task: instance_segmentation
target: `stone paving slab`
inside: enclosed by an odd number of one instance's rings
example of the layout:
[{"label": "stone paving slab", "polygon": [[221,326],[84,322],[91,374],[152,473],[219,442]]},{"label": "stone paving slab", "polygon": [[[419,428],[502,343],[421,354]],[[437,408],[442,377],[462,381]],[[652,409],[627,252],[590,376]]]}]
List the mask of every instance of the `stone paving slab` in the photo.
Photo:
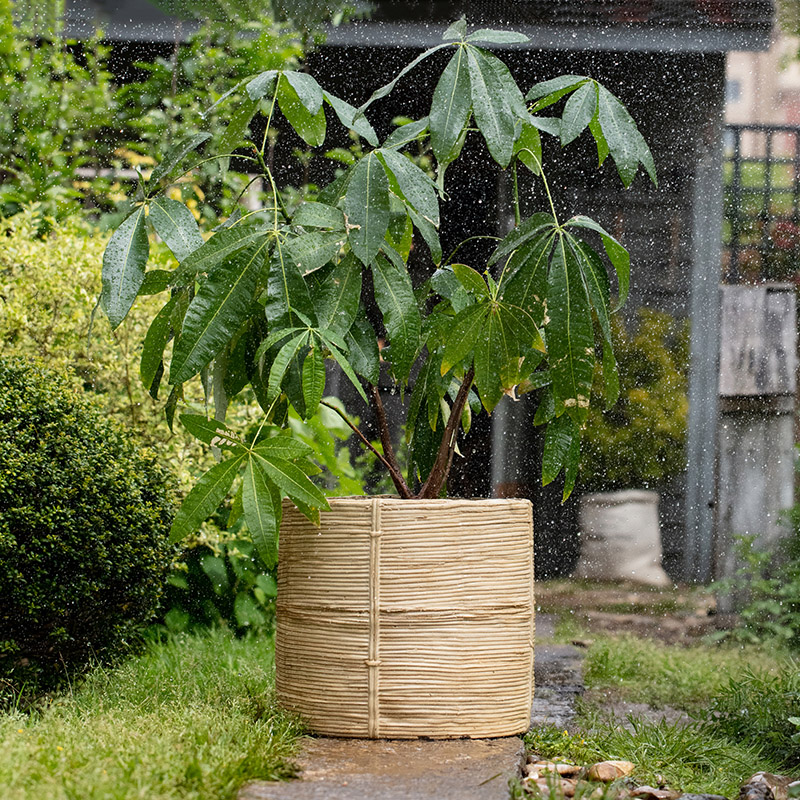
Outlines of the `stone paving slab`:
[{"label": "stone paving slab", "polygon": [[[300,779],[289,782],[252,782],[241,789],[237,800],[508,800],[508,779],[519,775],[524,762],[524,748],[520,737],[480,740],[382,740],[315,738],[307,739],[298,760]],[[575,700],[583,691],[581,667],[582,654],[576,647],[556,645],[537,641],[535,656],[535,674],[536,688],[531,720],[532,726],[551,724],[568,729],[575,713]],[[537,637],[547,640],[552,634],[552,620],[546,615],[537,615]]]},{"label": "stone paving slab", "polygon": [[299,761],[302,771],[300,780],[287,783],[251,783],[240,791],[238,800],[423,800],[437,798],[441,800],[508,800],[508,778],[518,774],[524,762],[524,748],[519,736],[499,739],[477,740],[374,740],[321,738],[308,740]]}]

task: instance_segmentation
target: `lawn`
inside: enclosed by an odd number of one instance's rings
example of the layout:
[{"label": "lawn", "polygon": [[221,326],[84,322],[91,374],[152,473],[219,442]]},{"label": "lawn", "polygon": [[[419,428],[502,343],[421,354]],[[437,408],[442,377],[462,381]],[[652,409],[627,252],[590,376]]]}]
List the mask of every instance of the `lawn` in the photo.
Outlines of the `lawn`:
[{"label": "lawn", "polygon": [[0,716],[0,782],[3,800],[206,800],[233,798],[240,784],[250,779],[287,779],[295,773],[291,760],[301,731],[298,723],[277,709],[273,699],[273,642],[269,637],[236,639],[219,629],[203,635],[178,637],[150,645],[145,653],[114,669],[96,668],[82,684],[30,714],[15,710]]}]

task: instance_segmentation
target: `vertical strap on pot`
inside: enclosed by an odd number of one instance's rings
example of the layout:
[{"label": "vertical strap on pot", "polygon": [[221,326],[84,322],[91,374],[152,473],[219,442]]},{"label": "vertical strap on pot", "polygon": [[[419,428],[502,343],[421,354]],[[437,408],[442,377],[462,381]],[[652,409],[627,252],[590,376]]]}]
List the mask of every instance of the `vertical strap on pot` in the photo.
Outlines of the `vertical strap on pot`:
[{"label": "vertical strap on pot", "polygon": [[380,499],[376,497],[372,501],[372,522],[370,536],[370,596],[368,670],[369,692],[368,715],[368,734],[370,738],[376,738],[380,735],[379,726],[379,678],[380,656],[380,548],[381,526],[381,506]]}]

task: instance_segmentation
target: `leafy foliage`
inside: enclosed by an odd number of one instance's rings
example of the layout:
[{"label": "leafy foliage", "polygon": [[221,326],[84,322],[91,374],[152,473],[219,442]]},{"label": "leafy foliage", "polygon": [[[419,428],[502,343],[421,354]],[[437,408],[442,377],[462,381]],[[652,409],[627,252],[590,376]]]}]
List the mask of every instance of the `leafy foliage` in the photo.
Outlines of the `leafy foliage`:
[{"label": "leafy foliage", "polygon": [[18,359],[0,359],[0,582],[4,587],[0,603],[0,692],[7,697],[24,689],[48,690],[86,669],[93,660],[109,660],[126,648],[132,635],[156,612],[171,558],[167,535],[173,509],[168,477],[149,450],[139,448],[95,407],[86,402],[58,375]]},{"label": "leafy foliage", "polygon": [[[536,172],[551,197],[541,158],[540,131],[569,142],[587,129],[596,141],[600,163],[610,154],[626,187],[641,166],[655,180],[651,154],[624,107],[607,90],[589,78],[570,76],[533,87],[526,99],[502,60],[478,43],[525,42],[522,34],[481,30],[468,35],[463,19],[447,31],[444,42],[421,54],[358,109],[325,91],[310,74],[281,67],[244,79],[219,102],[233,104],[225,134],[209,138],[190,130],[139,187],[140,198],[112,237],[105,251],[103,308],[115,328],[138,296],[157,286],[170,291],[145,341],[144,359],[151,392],[167,377],[173,410],[194,376],[213,381],[217,418],[230,398],[249,385],[264,412],[263,425],[253,439],[244,439],[222,423],[184,414],[182,419],[200,439],[225,449],[225,458],[200,479],[175,519],[175,539],[196,528],[242,475],[241,504],[247,524],[266,563],[273,563],[282,496],[290,497],[312,521],[327,502],[310,479],[309,452],[281,433],[289,405],[304,419],[313,415],[326,389],[326,361],[334,361],[359,393],[383,414],[375,387],[382,360],[402,393],[419,367],[410,402],[408,433],[411,456],[407,478],[402,475],[386,435],[381,457],[400,496],[438,497],[444,486],[459,432],[482,407],[490,413],[503,395],[544,388],[545,400],[537,421],[550,424],[545,444],[545,482],[565,469],[567,495],[576,480],[580,430],[587,418],[595,367],[593,316],[597,317],[603,350],[602,368],[609,401],[617,399],[617,374],[610,333],[611,292],[606,263],[590,242],[599,241],[620,287],[617,308],[627,296],[630,265],[626,249],[596,222],[582,215],[560,223],[550,197],[550,211],[522,220],[499,244],[485,266],[442,263],[438,232],[447,166],[458,158],[467,135],[480,134],[494,163],[516,171],[518,162]],[[166,221],[164,194],[198,148],[198,162],[219,161],[227,170],[235,148],[272,186],[272,204],[259,213],[235,215],[202,242],[191,215],[171,204]],[[366,147],[353,149],[351,165],[315,198],[290,212],[274,181],[269,145],[274,125],[289,127],[312,148],[326,142],[329,116],[355,133]],[[454,52],[437,84],[431,114],[380,142],[367,117],[368,109],[425,59],[444,48]],[[143,226],[152,227],[171,249],[178,266],[161,277],[147,270],[148,249]],[[413,285],[407,262],[415,230],[425,242],[437,268],[422,285]],[[435,183],[402,149],[430,135],[439,178]],[[251,122],[259,112],[267,119],[263,136],[248,135]],[[566,97],[561,119],[536,115]],[[382,322],[376,331],[365,309],[378,308]],[[163,346],[174,339],[171,362]]]},{"label": "leafy foliage", "polygon": [[602,370],[599,364],[595,366],[593,401],[584,430],[580,472],[580,487],[594,492],[628,488],[655,488],[682,473],[685,467],[685,445],[688,408],[687,389],[688,371],[687,326],[662,313],[641,308],[634,333],[629,333],[620,321],[614,320],[611,329],[620,375],[620,398],[617,404],[607,410],[602,407]]}]

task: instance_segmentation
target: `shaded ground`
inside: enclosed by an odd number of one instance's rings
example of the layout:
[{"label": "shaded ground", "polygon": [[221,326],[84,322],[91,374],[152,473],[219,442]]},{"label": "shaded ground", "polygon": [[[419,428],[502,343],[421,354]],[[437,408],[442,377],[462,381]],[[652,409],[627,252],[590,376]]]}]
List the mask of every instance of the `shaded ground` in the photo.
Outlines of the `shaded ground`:
[{"label": "shaded ground", "polygon": [[687,587],[650,588],[624,583],[602,584],[568,580],[541,581],[536,583],[536,599],[537,613],[554,616],[557,630],[561,634],[574,630],[577,644],[592,633],[630,634],[655,639],[670,644],[694,643],[718,628],[714,598],[707,590]]}]

